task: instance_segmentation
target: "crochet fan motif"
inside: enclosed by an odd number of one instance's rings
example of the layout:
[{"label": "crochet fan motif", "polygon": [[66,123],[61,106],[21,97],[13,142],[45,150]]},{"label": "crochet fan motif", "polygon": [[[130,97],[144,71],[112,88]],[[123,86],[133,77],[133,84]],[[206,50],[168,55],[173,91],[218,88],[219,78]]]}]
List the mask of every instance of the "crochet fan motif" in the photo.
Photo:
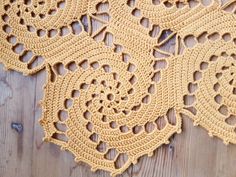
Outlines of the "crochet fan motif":
[{"label": "crochet fan motif", "polygon": [[236,115],[236,28],[235,1],[231,0],[224,4],[215,0],[206,6],[197,1],[160,0],[53,0],[0,0],[1,27],[0,34],[0,62],[4,64],[5,68],[21,72],[26,75],[34,74],[43,69],[47,71],[47,82],[44,87],[44,97],[41,103],[44,112],[40,121],[45,133],[44,140],[58,145],[74,154],[76,162],[82,161],[88,163],[92,170],[102,169],[110,172],[114,176],[121,173],[131,165],[137,163],[138,158],[146,154],[151,157],[154,150],[163,144],[168,144],[171,136],[175,133],[181,133],[181,126],[182,116],[185,115],[192,119],[195,125],[199,125],[207,130],[210,136],[216,136],[220,138],[226,143],[236,143],[235,125],[232,121]]}]

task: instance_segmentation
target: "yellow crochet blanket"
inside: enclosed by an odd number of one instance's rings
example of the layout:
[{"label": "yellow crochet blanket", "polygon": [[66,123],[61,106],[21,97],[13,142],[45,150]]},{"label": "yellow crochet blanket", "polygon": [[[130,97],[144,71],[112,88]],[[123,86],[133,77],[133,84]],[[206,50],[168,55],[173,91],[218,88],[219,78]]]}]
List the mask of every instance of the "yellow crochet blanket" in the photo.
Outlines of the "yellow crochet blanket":
[{"label": "yellow crochet blanket", "polygon": [[195,125],[199,125],[207,130],[210,136],[216,136],[222,139],[225,144],[236,143],[236,39],[236,0],[221,1],[173,0],[0,0],[0,62],[4,64],[5,68],[15,70],[27,75],[34,74],[43,69],[47,71],[47,82],[44,87],[45,94],[41,103],[43,111],[43,115],[40,121],[45,133],[44,141],[52,142],[73,153],[77,162],[81,161],[89,164],[92,170],[102,169],[110,172],[114,176],[121,173],[131,165],[137,163],[138,158],[146,154],[151,157],[154,150],[163,144],[168,144],[171,136],[175,133],[181,133],[181,122],[183,114],[192,119]]}]

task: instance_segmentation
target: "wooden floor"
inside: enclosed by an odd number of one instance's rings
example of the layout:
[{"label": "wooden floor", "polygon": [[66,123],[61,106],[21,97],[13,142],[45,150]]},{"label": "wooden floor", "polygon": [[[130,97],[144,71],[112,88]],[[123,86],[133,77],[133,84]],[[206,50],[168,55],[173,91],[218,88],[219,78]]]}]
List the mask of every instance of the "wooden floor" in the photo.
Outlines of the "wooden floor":
[{"label": "wooden floor", "polygon": [[[45,78],[45,73],[41,72],[34,76],[25,76],[13,71],[4,71],[2,65],[0,65],[0,177],[82,177],[109,176],[108,172],[100,171],[95,173],[91,172],[89,166],[85,164],[75,164],[73,157],[69,152],[61,151],[59,147],[53,144],[42,142],[43,135],[43,131],[38,122],[41,115],[39,101],[43,95],[42,88]],[[192,121],[184,117],[183,128],[183,132],[173,137],[170,144],[163,146],[156,151],[152,157],[142,157],[136,165],[131,167],[121,176],[126,177],[130,176],[147,177],[236,177],[236,145],[225,146],[222,141],[216,138],[210,138],[205,130],[199,127],[193,127]]]},{"label": "wooden floor", "polygon": [[[109,173],[103,171],[91,172],[89,166],[85,164],[76,164],[71,153],[65,151],[61,151],[59,147],[53,144],[41,142],[44,135],[43,131],[38,122],[41,115],[41,110],[38,104],[43,95],[42,87],[45,82],[45,72],[41,72],[36,75],[26,77],[21,74],[14,71],[4,71],[2,65],[0,65],[0,177],[110,177]],[[236,177],[236,145],[224,145],[222,141],[216,138],[210,138],[205,130],[199,127],[193,127],[192,121],[187,118],[183,118],[183,133],[173,136],[169,145],[165,145],[156,150],[152,157],[145,156],[140,158],[139,163],[130,167],[124,174],[118,176],[127,177]]]}]

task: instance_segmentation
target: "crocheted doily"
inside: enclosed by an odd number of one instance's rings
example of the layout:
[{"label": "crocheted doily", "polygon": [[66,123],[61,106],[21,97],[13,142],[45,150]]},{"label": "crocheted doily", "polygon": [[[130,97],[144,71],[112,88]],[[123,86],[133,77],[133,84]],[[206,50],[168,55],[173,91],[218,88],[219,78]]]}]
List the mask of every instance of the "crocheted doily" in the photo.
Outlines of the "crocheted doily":
[{"label": "crocheted doily", "polygon": [[15,70],[27,75],[34,74],[43,69],[47,71],[47,82],[44,88],[45,95],[41,103],[43,111],[43,115],[40,121],[45,133],[44,141],[52,142],[73,153],[76,161],[88,162],[92,170],[101,169],[108,171],[113,175],[119,174],[128,168],[130,164],[135,164],[140,156],[147,154],[151,156],[154,150],[163,144],[168,144],[171,136],[175,133],[181,133],[181,116],[185,115],[192,119],[195,125],[199,125],[207,130],[210,136],[216,136],[220,138],[226,143],[236,143],[235,123],[236,109],[236,9],[234,0],[223,3],[215,0],[208,4],[192,0],[62,0],[0,0],[1,27],[0,34],[0,62],[4,64],[5,68]]}]

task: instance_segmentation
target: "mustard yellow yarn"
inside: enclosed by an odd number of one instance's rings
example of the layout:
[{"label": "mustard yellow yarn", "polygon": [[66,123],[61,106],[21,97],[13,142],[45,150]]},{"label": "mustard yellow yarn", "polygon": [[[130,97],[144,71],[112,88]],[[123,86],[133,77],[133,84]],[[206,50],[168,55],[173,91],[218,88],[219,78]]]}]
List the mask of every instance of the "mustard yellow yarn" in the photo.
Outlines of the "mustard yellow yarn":
[{"label": "mustard yellow yarn", "polygon": [[231,143],[236,144],[235,124],[230,121],[236,118],[236,21],[234,0],[222,4],[217,0],[206,6],[199,1],[173,0],[168,1],[134,0],[40,0],[25,1],[21,0],[0,0],[1,27],[0,34],[0,62],[4,64],[5,68],[15,70],[27,75],[34,74],[43,69],[47,71],[47,81],[44,87],[44,97],[41,103],[44,112],[40,121],[45,133],[44,141],[52,142],[73,153],[77,162],[81,161],[89,164],[92,170],[102,169],[110,172],[113,176],[120,174],[132,164],[137,163],[138,158],[146,154],[151,156],[154,150],[163,144],[168,144],[171,136],[175,133],[181,133],[182,115],[186,115],[193,120],[194,125],[200,125],[208,131],[210,136],[216,136],[222,139],[226,144]]}]

